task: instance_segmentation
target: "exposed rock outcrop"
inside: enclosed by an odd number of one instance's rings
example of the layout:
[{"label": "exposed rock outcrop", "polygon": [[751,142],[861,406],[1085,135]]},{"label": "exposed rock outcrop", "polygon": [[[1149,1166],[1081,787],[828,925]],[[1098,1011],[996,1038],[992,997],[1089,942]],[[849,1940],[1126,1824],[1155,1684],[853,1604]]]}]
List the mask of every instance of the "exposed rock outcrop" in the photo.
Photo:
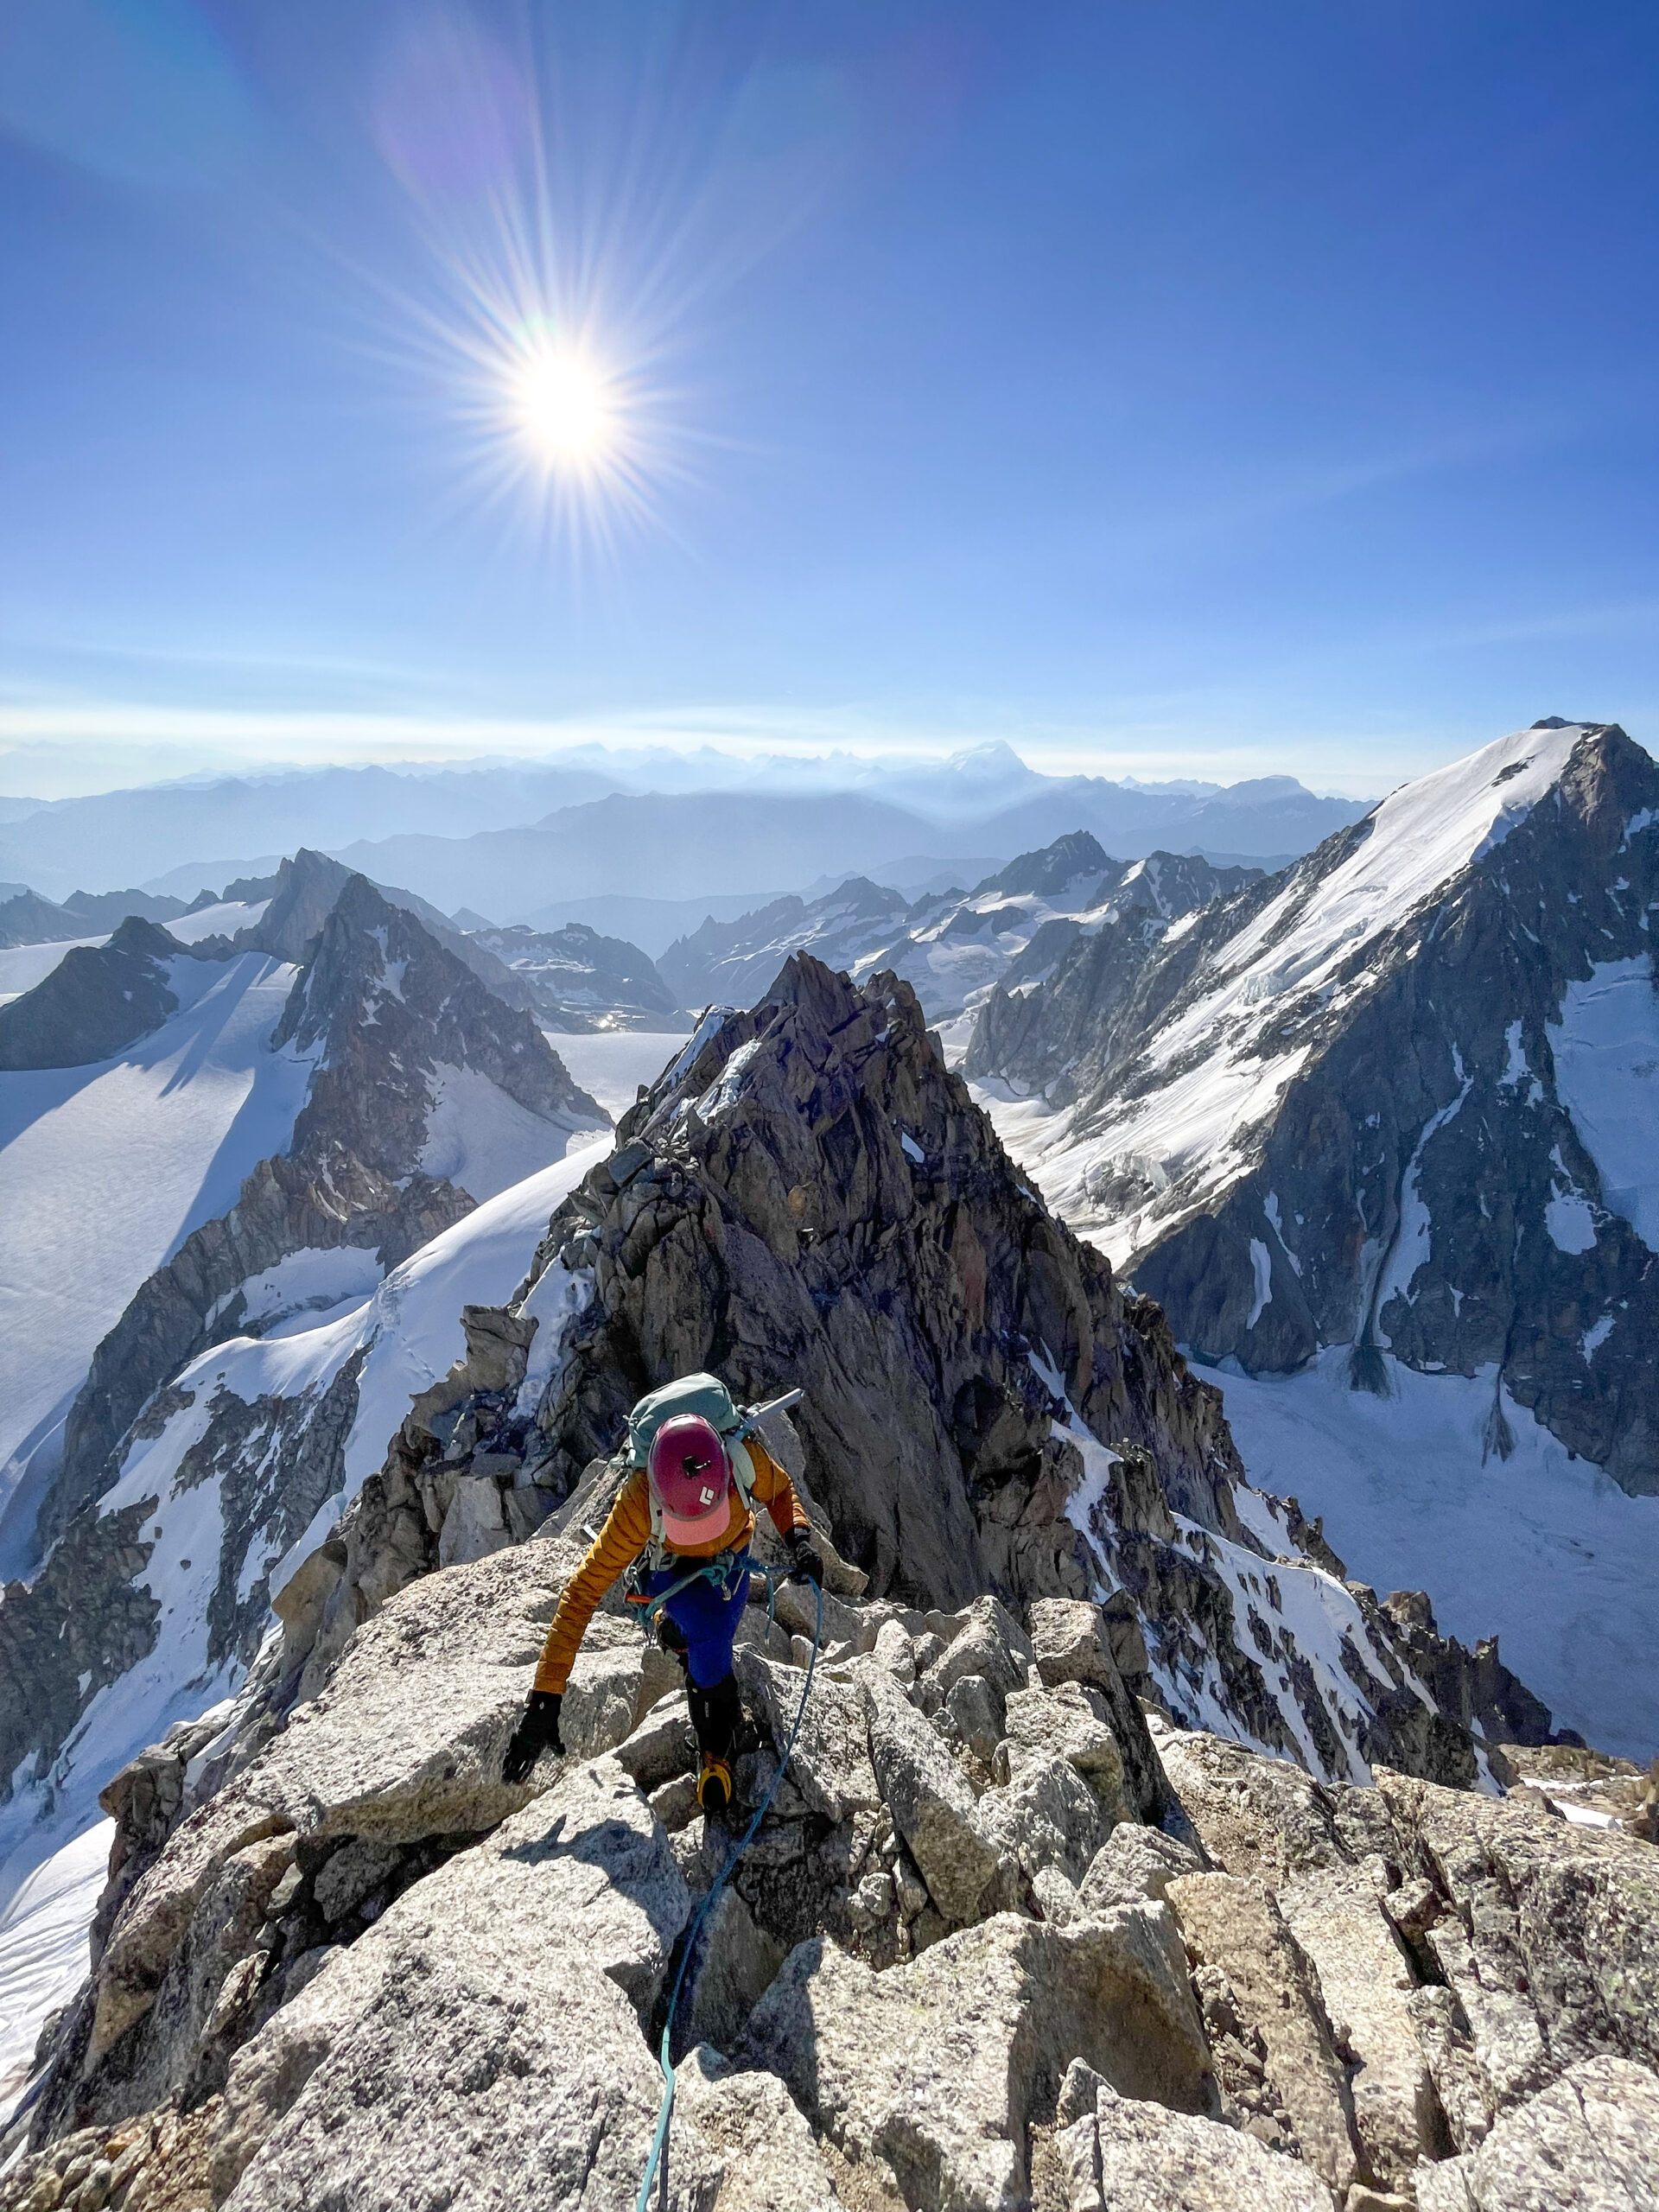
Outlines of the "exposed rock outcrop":
[{"label": "exposed rock outcrop", "polygon": [[[550,1155],[576,1128],[602,1128],[605,1112],[575,1085],[532,1020],[502,1006],[404,909],[390,905],[363,877],[350,877],[327,913],[272,1039],[272,1046],[311,1060],[315,1073],[288,1152],[257,1166],[230,1214],[200,1229],[141,1289],[103,1344],[67,1422],[63,1467],[43,1516],[52,1533],[108,1480],[108,1464],[127,1427],[163,1380],[209,1344],[241,1332],[249,1311],[243,1287],[294,1252],[353,1245],[374,1251],[387,1269],[470,1210],[475,1198],[423,1166],[443,1071],[469,1070],[547,1124]],[[290,880],[291,911],[276,932],[308,923],[302,872]]]},{"label": "exposed rock outcrop", "polygon": [[177,969],[205,960],[204,952],[180,943],[161,926],[135,915],[122,923],[105,944],[74,946],[41,982],[0,1008],[0,1071],[74,1067],[107,1060],[160,1027],[181,1004],[175,984]]},{"label": "exposed rock outcrop", "polygon": [[[1073,1677],[1085,1622],[1034,1608],[1027,1626],[985,1601],[923,1621],[887,1600],[840,1599],[793,1767],[703,1939],[682,2036],[670,2189],[673,2202],[1096,2212],[1126,2200],[1198,2212],[1248,2203],[1299,2212],[1644,2208],[1643,2147],[1659,2099],[1659,1853],[1633,1837],[1568,1825],[1525,1794],[1501,1802],[1382,1773],[1373,1786],[1327,1786],[1287,1764],[1160,1724],[1154,1758],[1179,1840],[1119,1806],[1077,1885],[1028,1876],[1004,1847],[1023,1771],[1058,1756],[1085,1790],[1103,1764]],[[67,2206],[103,2158],[102,2203],[402,2206],[423,2191],[481,2206],[521,2202],[527,2177],[550,2206],[626,2207],[644,2171],[660,2092],[653,2045],[690,1916],[730,1847],[673,1795],[692,1755],[676,1667],[617,1606],[597,1616],[566,1700],[569,1755],[510,1789],[499,1759],[578,1541],[554,1535],[405,1586],[357,1633],[316,1698],[228,1755],[212,1795],[169,1821],[152,1756],[111,1788],[123,1871],[95,1938],[94,1977],[57,2034],[29,2120],[32,2150],[0,2178],[3,2212]],[[740,1801],[750,1802],[772,1773],[804,1687],[757,1593],[741,1637],[753,1746],[739,1762]],[[986,1768],[914,1667],[930,1639],[1007,1679],[1018,1720]],[[923,1803],[983,1844],[984,1882],[963,1881],[964,1842],[936,1854]]]},{"label": "exposed rock outcrop", "polygon": [[[156,1505],[193,1491],[218,1501],[218,1527],[200,1529],[219,1571],[204,1600],[202,1679],[252,1660],[269,1623],[269,1571],[345,1483],[344,1449],[357,1409],[361,1351],[345,1342],[323,1371],[245,1395],[209,1376],[174,1387],[190,1363],[214,1346],[270,1330],[310,1303],[324,1308],[372,1285],[472,1211],[477,1197],[433,1154],[448,1085],[462,1087],[450,1117],[512,1119],[509,1135],[533,1166],[557,1158],[575,1135],[604,1128],[604,1110],[576,1087],[532,1019],[502,1004],[406,910],[388,903],[363,877],[348,877],[308,945],[271,1044],[312,1070],[289,1150],[256,1166],[228,1214],[196,1230],[137,1292],[97,1352],[67,1422],[62,1461],[39,1514],[44,1571],[8,1586],[0,1611],[0,1799],[48,1768],[90,1704],[154,1648],[163,1611],[151,1567]],[[105,1514],[99,1506],[138,1447],[162,1440],[165,1484]],[[293,868],[271,906],[277,949],[309,924],[314,871]],[[134,920],[95,959],[161,932]],[[291,1290],[285,1270],[300,1255]]]},{"label": "exposed rock outcrop", "polygon": [[730,923],[709,920],[662,956],[661,972],[689,1007],[719,1001],[747,1003],[766,988],[785,957],[800,950],[861,981],[892,971],[911,984],[931,1020],[950,1019],[981,1000],[999,982],[1006,988],[1048,975],[1067,947],[1130,918],[1139,943],[1161,934],[1163,924],[1260,877],[1259,868],[1217,867],[1201,857],[1159,852],[1129,863],[1110,858],[1088,830],[1073,830],[1039,850],[1026,852],[966,893],[958,889],[925,893],[914,900],[861,877],[850,877],[814,900],[786,896]]},{"label": "exposed rock outcrop", "polygon": [[647,954],[626,940],[608,937],[582,923],[569,923],[556,931],[538,931],[523,925],[481,929],[468,933],[468,943],[495,956],[514,976],[537,990],[543,1018],[556,1030],[579,1033],[601,1028],[688,1029],[676,995]]}]

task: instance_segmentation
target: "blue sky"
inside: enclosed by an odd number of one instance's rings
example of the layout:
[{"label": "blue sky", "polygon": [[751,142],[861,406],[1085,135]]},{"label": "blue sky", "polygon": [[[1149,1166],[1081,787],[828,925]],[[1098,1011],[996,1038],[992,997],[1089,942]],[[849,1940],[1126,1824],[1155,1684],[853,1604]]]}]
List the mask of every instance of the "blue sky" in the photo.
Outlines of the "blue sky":
[{"label": "blue sky", "polygon": [[[214,761],[503,753],[594,732],[905,748],[1007,737],[1037,764],[1148,775],[1297,773],[1315,787],[1369,792],[1544,712],[1619,718],[1649,746],[1659,734],[1659,433],[1654,395],[1659,11],[1476,0],[1143,0],[1126,4],[555,5],[355,0],[5,0],[0,6],[0,786],[48,792]],[[559,505],[496,404],[501,321],[536,302],[557,327],[580,321],[621,382],[636,466],[631,497]]]}]

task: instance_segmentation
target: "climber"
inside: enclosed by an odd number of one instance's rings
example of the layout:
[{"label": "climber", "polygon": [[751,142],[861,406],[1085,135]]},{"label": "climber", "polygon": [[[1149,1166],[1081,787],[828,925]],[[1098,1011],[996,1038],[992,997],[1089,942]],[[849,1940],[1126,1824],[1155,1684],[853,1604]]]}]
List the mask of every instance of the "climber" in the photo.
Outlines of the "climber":
[{"label": "climber", "polygon": [[[722,1815],[731,1803],[733,1751],[742,1710],[731,1656],[749,1584],[748,1549],[755,1525],[750,1501],[766,1506],[791,1555],[791,1577],[823,1584],[823,1563],[793,1484],[752,1429],[728,1440],[739,1421],[723,1385],[702,1375],[685,1378],[640,1402],[629,1423],[638,1463],[624,1483],[607,1520],[562,1595],[523,1714],[505,1755],[503,1774],[509,1783],[524,1780],[544,1748],[563,1755],[558,1713],[572,1665],[589,1619],[611,1584],[644,1553],[637,1594],[666,1616],[658,1636],[687,1669],[689,1704],[701,1754],[697,1800],[706,1813]],[[690,1401],[708,1411],[671,1411]]]}]

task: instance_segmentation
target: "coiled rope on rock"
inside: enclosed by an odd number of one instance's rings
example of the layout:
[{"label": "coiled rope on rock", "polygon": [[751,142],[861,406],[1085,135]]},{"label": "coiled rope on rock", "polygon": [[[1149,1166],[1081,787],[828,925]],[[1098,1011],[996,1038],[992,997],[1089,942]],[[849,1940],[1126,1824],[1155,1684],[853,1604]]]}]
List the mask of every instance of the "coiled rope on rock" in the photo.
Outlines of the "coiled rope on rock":
[{"label": "coiled rope on rock", "polygon": [[[804,1714],[822,1641],[823,1611],[822,1586],[814,1582],[816,1612],[814,1634],[799,1704],[775,1773],[741,1836],[690,1922],[673,1984],[661,2038],[659,2059],[664,2086],[649,2158],[636,2201],[635,2212],[645,2212],[653,2178],[660,2178],[659,2207],[665,2212],[668,2201],[668,2139],[676,2093],[677,2072],[671,2056],[671,2039],[677,2009],[702,1925],[759,1829],[790,1764]],[[767,1577],[770,1618],[777,1579],[787,1579],[788,1572],[757,1565],[753,1570]]]}]

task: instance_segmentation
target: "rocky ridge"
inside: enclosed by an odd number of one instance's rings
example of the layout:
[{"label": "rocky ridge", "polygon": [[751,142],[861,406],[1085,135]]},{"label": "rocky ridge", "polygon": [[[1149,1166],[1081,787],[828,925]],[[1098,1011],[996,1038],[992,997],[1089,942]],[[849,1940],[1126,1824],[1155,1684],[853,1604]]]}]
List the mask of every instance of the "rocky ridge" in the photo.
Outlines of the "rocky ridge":
[{"label": "rocky ridge", "polygon": [[42,982],[0,1008],[0,1071],[68,1068],[109,1059],[158,1027],[181,1006],[180,987],[188,988],[192,963],[200,978],[216,955],[209,947],[185,945],[158,924],[134,916],[124,920],[105,944],[73,946]]},{"label": "rocky ridge", "polygon": [[1215,1390],[1189,1372],[1152,1301],[1129,1294],[1026,1185],[940,1053],[909,986],[886,977],[865,990],[795,955],[767,998],[749,1013],[713,1012],[555,1214],[519,1294],[499,1313],[468,1313],[469,1358],[416,1403],[315,1576],[314,1628],[326,1659],[402,1580],[514,1540],[525,1512],[583,1494],[586,1516],[603,1510],[602,1473],[636,1396],[677,1373],[711,1366],[752,1402],[800,1386],[804,1475],[844,1554],[878,1594],[925,1608],[955,1607],[988,1589],[1012,1605],[1057,1596],[1102,1603],[1130,1694],[1343,1779],[1363,1779],[1373,1759],[1460,1783],[1482,1772],[1479,1739],[1548,1738],[1549,1718],[1486,1646],[1474,1655],[1436,1635],[1426,1599],[1376,1599],[1294,1510],[1246,1487]]},{"label": "rocky ridge", "polygon": [[[416,1402],[344,1523],[296,1566],[237,1708],[179,1726],[109,1785],[118,1833],[86,1990],[45,2037],[22,2156],[0,2179],[0,2205],[274,2205],[632,2202],[655,2118],[664,1983],[724,1848],[694,1815],[690,1734],[676,1670],[613,1599],[589,1631],[564,1711],[571,1758],[509,1790],[499,1762],[552,1609],[619,1475],[608,1455],[636,1391],[689,1364],[715,1364],[744,1396],[804,1382],[803,1408],[768,1432],[820,1524],[829,1567],[824,1656],[775,1814],[712,1918],[685,2031],[669,2195],[680,2204],[1103,2207],[1130,2190],[1160,2205],[1325,2208],[1526,2204],[1547,2155],[1562,2205],[1629,2202],[1654,2084],[1659,1902],[1652,1846],[1530,1784],[1503,1798],[1443,1784],[1511,1776],[1499,1738],[1548,1723],[1496,1660],[1437,1639],[1426,1602],[1347,1586],[1316,1524],[1242,1484],[1215,1392],[1186,1372],[1160,1320],[1022,1184],[896,978],[863,990],[800,958],[749,1014],[713,1013],[560,1205],[512,1301],[466,1312],[466,1356]],[[739,1642],[750,1736],[739,1788],[763,1789],[800,1699],[811,1599],[786,1586],[772,1619],[758,1588]],[[1319,1617],[1347,1624],[1338,1649],[1313,1636]],[[1213,1714],[1229,1738],[1170,1725]]]},{"label": "rocky ridge", "polygon": [[1296,866],[1146,943],[1122,928],[1073,947],[1047,981],[1020,995],[995,993],[982,1011],[963,1067],[1026,1106],[1023,1150],[1066,1214],[1161,1302],[1179,1341],[1255,1373],[1293,1371],[1326,1345],[1349,1345],[1355,1383],[1384,1389],[1384,1354],[1425,1372],[1492,1377],[1491,1449],[1509,1449],[1503,1393],[1633,1493],[1659,1489],[1649,1350],[1659,1325],[1656,1201],[1633,1135],[1653,1109],[1651,916],[1659,902],[1659,767],[1617,727],[1549,721],[1407,787]]},{"label": "rocky ridge", "polygon": [[[1086,1600],[1034,1599],[1018,1619],[992,1598],[929,1612],[847,1589],[834,1603],[798,1751],[766,1826],[709,1921],[680,2036],[670,2203],[1093,2212],[1129,2199],[1185,2212],[1249,2205],[1296,2212],[1649,2206],[1644,2145],[1659,2118],[1659,1854],[1633,1834],[1573,1824],[1532,1792],[1497,1799],[1389,1773],[1340,1785],[1200,1732],[1178,1732],[1122,1695],[1109,1618]],[[499,1764],[559,1590],[582,1554],[575,1498],[532,1541],[415,1580],[368,1619],[286,1725],[208,1764],[187,1730],[115,1778],[105,1798],[119,1825],[88,1985],[43,2039],[43,2069],[0,2181],[3,2209],[461,2205],[628,2205],[643,2174],[661,2085],[652,2053],[667,1980],[729,1840],[693,1814],[691,1740],[676,1666],[615,1606],[596,1617],[565,1704],[569,1756],[509,1789]],[[804,1688],[806,1597],[786,1588],[776,1622],[756,1594],[738,1654],[753,1729],[738,1774],[746,1802],[766,1785]]]},{"label": "rocky ridge", "polygon": [[204,893],[194,901],[132,890],[93,894],[78,890],[60,904],[42,898],[25,887],[0,900],[0,948],[60,941],[113,929],[130,915],[162,925],[215,902],[213,893]]}]

